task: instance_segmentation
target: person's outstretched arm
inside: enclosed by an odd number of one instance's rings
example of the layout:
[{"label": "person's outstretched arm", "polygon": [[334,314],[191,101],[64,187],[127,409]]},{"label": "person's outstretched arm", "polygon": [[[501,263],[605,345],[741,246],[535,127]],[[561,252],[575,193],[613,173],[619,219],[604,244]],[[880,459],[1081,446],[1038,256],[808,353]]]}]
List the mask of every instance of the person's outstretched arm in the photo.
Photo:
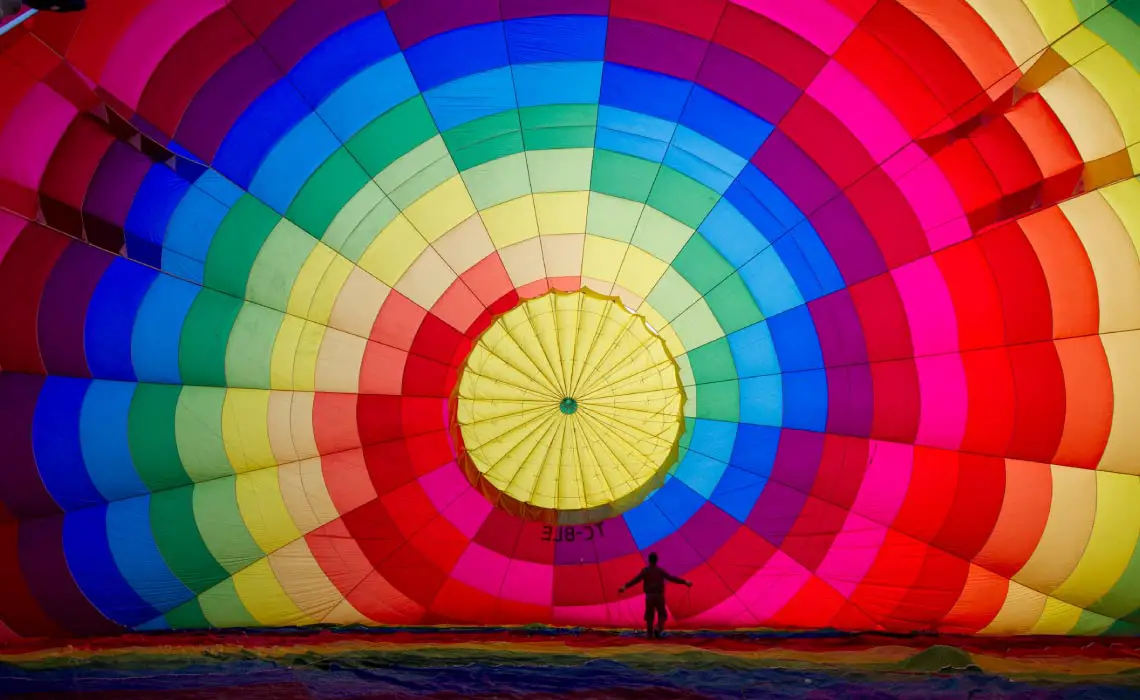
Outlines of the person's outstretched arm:
[{"label": "person's outstretched arm", "polygon": [[693,586],[691,582],[681,578],[672,575],[665,571],[663,571],[664,578],[669,581],[673,583],[688,586]]},{"label": "person's outstretched arm", "polygon": [[645,568],[639,574],[630,581],[622,586],[619,590],[619,592],[623,592],[627,589],[635,585],[639,582],[643,580],[645,575]]}]

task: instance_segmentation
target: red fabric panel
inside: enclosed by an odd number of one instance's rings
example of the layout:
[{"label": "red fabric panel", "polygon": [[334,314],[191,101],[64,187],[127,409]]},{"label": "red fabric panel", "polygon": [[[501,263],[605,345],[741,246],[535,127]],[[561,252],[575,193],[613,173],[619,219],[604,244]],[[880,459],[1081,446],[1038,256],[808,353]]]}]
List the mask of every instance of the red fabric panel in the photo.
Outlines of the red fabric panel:
[{"label": "red fabric panel", "polygon": [[978,244],[985,256],[998,286],[1005,324],[1005,341],[1010,344],[1047,340],[1053,337],[1052,321],[1053,314],[1048,284],[1034,249],[1019,226],[1011,223],[989,231],[978,238]]},{"label": "red fabric panel", "polygon": [[994,276],[984,255],[976,240],[971,240],[935,253],[935,259],[944,279],[955,308],[958,330],[958,347],[962,350],[967,350],[992,347],[1003,344],[1005,335],[1002,302]]},{"label": "red fabric panel", "polygon": [[1015,423],[1007,455],[1032,461],[1051,462],[1060,443],[1065,424],[1066,394],[1065,378],[1059,358],[1052,342],[1012,346],[1008,348],[1013,373],[1016,398]]},{"label": "red fabric panel", "polygon": [[824,171],[832,182],[841,189],[847,188],[859,177],[875,168],[876,164],[861,143],[837,117],[805,93],[796,102],[780,124],[780,129],[815,163]]},{"label": "red fabric panel", "polygon": [[906,496],[893,524],[894,529],[925,542],[931,542],[941,529],[953,505],[955,490],[958,480],[958,461],[956,453],[948,451],[916,446],[913,452],[913,465]]},{"label": "red fabric panel", "polygon": [[867,465],[869,446],[868,441],[862,438],[855,438],[829,434],[824,436],[823,449],[818,471],[812,489],[812,494],[822,500],[844,509],[850,509],[859,491]]},{"label": "red fabric panel", "polygon": [[905,622],[907,627],[934,627],[955,606],[965,585],[970,568],[969,563],[941,550],[930,548],[926,553],[921,569],[913,585],[890,616],[894,619]]},{"label": "red fabric panel", "polygon": [[814,571],[819,565],[830,550],[838,533],[847,519],[848,511],[814,497],[807,497],[796,521],[781,544],[781,550],[809,571]]},{"label": "red fabric panel", "polygon": [[1004,348],[963,353],[961,356],[966,377],[969,406],[966,429],[961,446],[961,450],[985,454],[1005,455],[1013,430],[1015,399],[1015,390],[1009,356]]},{"label": "red fabric panel", "polygon": [[921,407],[919,382],[914,360],[903,360],[870,364],[874,390],[874,417],[871,438],[904,443],[913,443],[917,436]]},{"label": "red fabric panel", "polygon": [[960,453],[958,479],[954,503],[941,530],[932,543],[937,547],[966,560],[971,560],[977,555],[992,533],[1003,503],[1005,488],[1005,465],[1001,458]]},{"label": "red fabric panel", "polygon": [[0,265],[0,299],[5,300],[0,306],[0,336],[4,341],[0,346],[0,366],[6,370],[43,374],[44,368],[38,346],[36,322],[44,286],[56,261],[68,244],[68,239],[33,224],[26,227],[12,244]]},{"label": "red fabric panel", "polygon": [[[553,605],[558,606],[589,605],[613,598],[617,595],[616,590],[607,591],[603,588],[599,565],[593,563],[577,565],[563,565],[558,568],[558,575],[554,577],[553,592]],[[627,580],[635,575],[638,567],[627,572]],[[627,597],[632,596],[631,592],[623,595]]]},{"label": "red fabric panel", "polygon": [[1065,424],[1061,442],[1051,462],[1093,469],[1097,466],[1104,451],[1111,430],[1114,405],[1114,391],[1110,369],[1100,337],[1084,337],[1056,341],[1054,345],[1061,363],[1065,384],[1066,408],[1064,412]]},{"label": "red fabric panel", "polygon": [[630,19],[654,24],[698,37],[707,41],[711,39],[716,31],[718,23],[725,10],[727,0],[688,0],[682,3],[659,2],[661,0],[611,0],[610,9],[610,17]]},{"label": "red fabric panel", "polygon": [[863,176],[847,190],[846,195],[873,236],[888,268],[893,269],[929,254],[930,250],[924,228],[897,186],[883,170],[876,168]]},{"label": "red fabric panel", "polygon": [[909,320],[893,279],[889,274],[875,277],[853,286],[849,290],[862,326],[867,346],[868,361],[874,362],[893,359],[913,357],[913,348],[909,332]]},{"label": "red fabric panel", "polygon": [[821,51],[801,37],[764,16],[730,2],[714,37],[715,42],[769,68],[802,90],[806,89],[827,63],[828,57]]},{"label": "red fabric panel", "polygon": [[4,573],[0,577],[0,620],[13,631],[22,637],[47,636],[66,636],[68,631],[60,627],[46,614],[32,595],[19,562],[19,537],[18,526],[13,523],[0,524],[0,562],[4,562]]}]

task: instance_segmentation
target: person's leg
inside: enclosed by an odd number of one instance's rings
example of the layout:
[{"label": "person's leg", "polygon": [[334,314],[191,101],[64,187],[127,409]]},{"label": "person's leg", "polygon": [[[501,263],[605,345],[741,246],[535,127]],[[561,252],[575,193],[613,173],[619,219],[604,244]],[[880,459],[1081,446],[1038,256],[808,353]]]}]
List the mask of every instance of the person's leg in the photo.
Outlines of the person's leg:
[{"label": "person's leg", "polygon": [[665,597],[661,596],[657,601],[656,610],[657,615],[656,635],[660,637],[663,632],[665,623],[668,616],[666,606]]},{"label": "person's leg", "polygon": [[645,610],[644,617],[646,625],[646,638],[653,638],[655,605],[651,596],[646,596],[645,601]]}]

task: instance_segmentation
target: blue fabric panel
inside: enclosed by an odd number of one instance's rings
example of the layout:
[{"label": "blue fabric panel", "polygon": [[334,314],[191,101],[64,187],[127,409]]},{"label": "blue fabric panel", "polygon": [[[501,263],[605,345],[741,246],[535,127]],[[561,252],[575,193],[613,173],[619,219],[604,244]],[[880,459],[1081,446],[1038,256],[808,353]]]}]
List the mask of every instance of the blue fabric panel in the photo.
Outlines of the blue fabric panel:
[{"label": "blue fabric panel", "polygon": [[170,222],[164,248],[163,269],[201,284],[202,270],[193,275],[182,274],[180,271],[188,267],[187,262],[197,263],[203,268],[212,239],[228,212],[229,207],[200,189],[195,188],[190,190],[183,199]]},{"label": "blue fabric panel", "polygon": [[513,66],[513,74],[519,108],[540,105],[563,104],[596,104],[599,98],[603,65],[601,62],[562,62]]},{"label": "blue fabric panel", "polygon": [[761,494],[767,482],[766,478],[745,470],[730,465],[724,472],[714,491],[710,500],[715,505],[739,522],[745,522],[757,500]]},{"label": "blue fabric panel", "polygon": [[159,612],[136,594],[120,572],[113,557],[107,531],[107,507],[103,506],[68,514],[64,521],[63,544],[69,571],[84,594],[105,617],[124,626],[132,626],[153,618]]},{"label": "blue fabric panel", "polygon": [[425,93],[424,97],[440,130],[445,131],[476,119],[517,108],[511,68],[502,68],[463,78]]},{"label": "blue fabric panel", "polygon": [[735,268],[740,268],[768,245],[763,235],[726,199],[720,199],[699,227],[698,231],[726,261]]},{"label": "blue fabric panel", "polygon": [[367,69],[337,89],[317,111],[338,139],[346,143],[362,129],[377,118],[399,104],[418,94],[418,89],[403,56],[395,56]]},{"label": "blue fabric panel", "polygon": [[504,23],[510,60],[513,65],[562,61],[602,61],[604,57],[608,19],[604,17],[561,15],[511,20]]},{"label": "blue fabric panel", "polygon": [[746,161],[712,141],[684,127],[677,127],[665,164],[722,194],[729,188],[742,168],[746,165]]},{"label": "blue fabric panel", "polygon": [[735,441],[737,424],[732,422],[702,419],[696,419],[693,425],[691,438],[688,445],[689,449],[726,463],[730,460]]},{"label": "blue fabric panel", "polygon": [[264,160],[248,189],[251,193],[280,214],[287,211],[298,191],[318,168],[335,152],[344,146],[317,115],[312,114],[281,139]]},{"label": "blue fabric panel", "polygon": [[669,535],[696,513],[706,500],[678,479],[671,478],[647,500],[623,516],[638,547],[645,548]]},{"label": "blue fabric panel", "polygon": [[804,303],[794,281],[775,250],[768,247],[740,269],[740,275],[765,317],[770,317]]},{"label": "blue fabric panel", "polygon": [[771,331],[766,321],[762,321],[728,335],[728,341],[739,378],[779,374],[781,370]]},{"label": "blue fabric panel", "polygon": [[266,90],[239,118],[223,141],[213,161],[213,167],[243,188],[248,188],[264,159],[277,142],[312,111],[291,83],[283,80]]},{"label": "blue fabric panel", "polygon": [[768,322],[783,371],[790,372],[813,369],[822,369],[824,365],[822,353],[811,314],[806,306],[799,306],[784,313],[769,318]]},{"label": "blue fabric panel", "polygon": [[673,123],[626,110],[603,106],[599,111],[596,147],[632,156],[659,163],[663,161],[675,128]]},{"label": "blue fabric panel", "polygon": [[182,328],[185,318],[200,289],[196,286],[161,274],[155,281],[141,304],[132,336],[132,361],[139,381],[174,384],[182,384],[179,366],[179,351]]},{"label": "blue fabric panel", "polygon": [[738,428],[737,437],[731,462],[732,466],[766,478],[771,474],[779,445],[780,429],[776,427],[741,424]]},{"label": "blue fabric panel", "polygon": [[134,199],[125,224],[127,232],[141,239],[157,245],[161,247],[165,239],[169,223],[178,206],[190,188],[190,184],[165,165],[153,165],[143,180]]},{"label": "blue fabric panel", "polygon": [[210,169],[203,172],[194,182],[195,187],[203,193],[227,207],[231,207],[247,193],[216,170]]},{"label": "blue fabric panel", "polygon": [[[726,195],[730,200],[765,236],[769,240],[774,240],[778,235],[805,220],[801,212],[771,180],[753,165],[749,163],[740,174],[737,182]],[[767,216],[754,219],[753,214],[758,212],[755,202],[760,205]],[[775,227],[770,223],[773,218],[777,222]]]},{"label": "blue fabric panel", "polygon": [[672,525],[673,530],[687,522],[704,504],[707,498],[694,490],[678,478],[671,478],[649,499],[654,502]]},{"label": "blue fabric panel", "polygon": [[828,404],[828,389],[825,371],[821,370],[785,373],[782,375],[784,400],[784,427],[788,428],[821,432],[825,430]]},{"label": "blue fabric panel", "polygon": [[784,402],[783,389],[780,375],[766,375],[740,379],[740,421],[747,424],[778,427],[783,424],[784,410]]},{"label": "blue fabric panel", "polygon": [[805,299],[812,300],[845,288],[846,284],[831,254],[809,222],[805,221],[795,227],[776,243],[775,248],[795,279]]},{"label": "blue fabric panel", "polygon": [[172,573],[165,561],[153,537],[150,519],[150,497],[143,497],[110,504],[106,515],[107,530],[110,534],[110,547],[118,568],[134,590],[153,607],[160,611],[169,611],[194,597],[193,593]]},{"label": "blue fabric panel", "polygon": [[676,122],[680,116],[692,87],[689,82],[639,69],[607,63],[603,75],[601,98],[602,104],[648,115],[671,122]]},{"label": "blue fabric panel", "polygon": [[84,332],[85,353],[93,376],[132,382],[136,379],[131,356],[131,338],[136,315],[145,296],[160,273],[129,261],[120,258],[112,261],[96,288],[89,304]]},{"label": "blue fabric panel", "polygon": [[94,381],[88,390],[82,408],[80,419],[80,433],[83,456],[92,481],[107,501],[114,501],[143,495],[149,492],[134,466],[128,440],[129,411],[134,395],[135,384],[122,382]]},{"label": "blue fabric panel", "polygon": [[80,409],[90,380],[50,376],[45,379],[38,399],[34,416],[32,441],[37,467],[44,485],[65,512],[106,502],[89,477],[82,455],[79,432]]},{"label": "blue fabric panel", "polygon": [[504,29],[501,21],[456,29],[430,38],[404,51],[409,66],[421,90],[425,92],[462,78],[509,65]]},{"label": "blue fabric panel", "polygon": [[310,105],[319,105],[334,91],[359,73],[399,52],[399,47],[386,16],[382,13],[377,12],[342,29],[318,45],[290,71],[289,78]]},{"label": "blue fabric panel", "polygon": [[687,451],[682,450],[684,456],[674,473],[675,478],[670,483],[679,480],[703,498],[708,500],[727,466],[726,462],[720,461],[691,449]]},{"label": "blue fabric panel", "polygon": [[730,101],[700,86],[695,86],[686,104],[680,123],[724,146],[745,160],[752,157],[774,129],[773,125]]}]

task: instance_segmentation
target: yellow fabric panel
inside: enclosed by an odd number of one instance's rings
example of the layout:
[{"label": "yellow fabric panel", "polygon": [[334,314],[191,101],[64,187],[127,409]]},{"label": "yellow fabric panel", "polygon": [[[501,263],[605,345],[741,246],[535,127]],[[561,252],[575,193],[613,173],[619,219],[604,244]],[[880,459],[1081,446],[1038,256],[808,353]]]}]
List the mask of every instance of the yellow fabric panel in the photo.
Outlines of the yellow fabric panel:
[{"label": "yellow fabric panel", "polygon": [[1007,0],[966,0],[1000,39],[1015,63],[1023,65],[1046,48],[1047,42],[1035,18],[1024,4]]},{"label": "yellow fabric panel", "polygon": [[292,432],[291,437],[300,459],[306,459],[320,454],[316,444],[313,419],[315,394],[306,392],[289,393],[290,397]]},{"label": "yellow fabric panel", "polygon": [[1018,582],[1049,595],[1070,576],[1085,553],[1093,527],[1097,502],[1097,488],[1096,471],[1052,465],[1051,470],[1053,485],[1051,506],[1047,523],[1033,555],[1013,578]]},{"label": "yellow fabric panel", "polygon": [[1076,28],[1053,44],[1052,48],[1071,65],[1078,63],[1095,52],[1106,46],[1106,42],[1100,37],[1086,27],[1082,26]]},{"label": "yellow fabric panel", "polygon": [[516,289],[546,277],[545,262],[540,240],[537,236],[499,250],[499,254],[511,282]]},{"label": "yellow fabric panel", "polygon": [[350,626],[359,625],[369,627],[377,627],[381,625],[371,618],[360,613],[347,599],[343,600],[321,620],[321,624],[340,626]]},{"label": "yellow fabric panel", "polygon": [[1128,153],[1134,174],[1140,175],[1140,143],[1132,145],[1128,148]]},{"label": "yellow fabric panel", "polygon": [[631,241],[635,230],[645,208],[645,204],[591,191],[587,224],[587,232],[604,238],[627,242]]},{"label": "yellow fabric panel", "polygon": [[1040,617],[1029,631],[1030,634],[1043,635],[1066,635],[1075,627],[1081,616],[1082,609],[1052,597],[1047,600]]},{"label": "yellow fabric panel", "polygon": [[605,281],[610,287],[606,289],[597,291],[608,294],[618,276],[628,244],[602,237],[591,235],[587,235],[585,240],[582,272],[583,276]]},{"label": "yellow fabric panel", "polygon": [[573,233],[584,233],[586,229],[586,222],[589,199],[589,192],[575,192],[544,193],[532,195],[540,233],[546,235]]},{"label": "yellow fabric panel", "polygon": [[1079,18],[1070,0],[1021,0],[1030,10],[1047,39],[1050,43],[1054,42],[1079,24]]},{"label": "yellow fabric panel", "polygon": [[672,262],[694,233],[693,229],[661,212],[654,208],[646,206],[633,237],[633,245],[647,251],[663,261]]},{"label": "yellow fabric panel", "polygon": [[370,228],[373,237],[398,214],[398,210],[378,187],[370,182],[360,189],[336,215],[322,236],[321,241],[336,250],[342,250],[347,242],[362,228]]},{"label": "yellow fabric panel", "polygon": [[288,391],[294,389],[294,364],[302,334],[306,324],[304,320],[295,316],[285,316],[274,342],[270,366],[270,379],[271,389]]},{"label": "yellow fabric panel", "polygon": [[[216,437],[221,443],[222,433],[222,416],[219,410],[224,404],[226,389],[214,387],[183,386],[179,395],[175,419],[176,429],[181,433],[184,427],[195,432],[200,431]],[[179,457],[189,477],[196,483],[234,474],[230,464],[215,458],[214,450],[201,450],[196,442],[201,437],[179,435],[177,441]]]},{"label": "yellow fabric panel", "polygon": [[354,394],[359,392],[360,371],[368,341],[358,336],[350,335],[336,329],[330,328],[325,331],[317,362],[315,383],[317,391]]},{"label": "yellow fabric panel", "polygon": [[242,519],[250,534],[260,549],[267,554],[300,537],[302,533],[297,529],[284,501],[277,468],[266,468],[237,475],[235,484],[238,504]]},{"label": "yellow fabric panel", "polygon": [[441,135],[436,135],[396,159],[374,178],[374,181],[396,204],[406,206],[410,197],[414,197],[416,192],[423,192],[445,177],[449,177],[459,174]]},{"label": "yellow fabric panel", "polygon": [[1087,607],[1107,593],[1118,581],[1131,560],[1140,532],[1140,477],[1100,471],[1097,475],[1097,500],[1094,526],[1084,556],[1070,577],[1054,592],[1055,596],[1079,606]]},{"label": "yellow fabric panel", "polygon": [[1075,144],[1083,160],[1087,163],[1121,151],[1126,145],[1115,115],[1102,95],[1075,67],[1063,71],[1039,88],[1039,92],[1056,114]]},{"label": "yellow fabric panel", "polygon": [[404,274],[394,288],[424,309],[431,309],[438,300],[456,279],[456,275],[433,248],[425,248]]},{"label": "yellow fabric panel", "polygon": [[313,556],[305,540],[300,539],[271,554],[268,559],[271,569],[285,592],[300,611],[309,619],[319,622],[328,616],[345,598],[327,577]]},{"label": "yellow fabric panel", "polygon": [[1101,337],[1113,378],[1114,396],[1114,406],[1112,424],[1106,448],[1098,466],[1100,470],[1130,474],[1140,474],[1140,461],[1135,456],[1140,453],[1140,404],[1140,331],[1107,335]]},{"label": "yellow fabric panel", "polygon": [[328,492],[324,479],[320,456],[282,465],[278,470],[278,477],[283,501],[295,526],[301,533],[306,534],[337,518],[339,514]]},{"label": "yellow fabric panel", "polygon": [[991,622],[979,632],[980,634],[995,635],[1015,635],[1024,634],[1034,626],[1040,618],[1048,597],[1014,581],[1010,581],[1005,601],[999,612]]},{"label": "yellow fabric panel", "polygon": [[263,626],[276,627],[285,627],[316,624],[316,620],[303,613],[293,602],[281,586],[267,559],[260,559],[252,565],[240,571],[233,576],[233,583],[239,599],[251,615]]},{"label": "yellow fabric panel", "polygon": [[435,249],[451,269],[461,274],[469,269],[494,252],[495,248],[480,216],[473,215],[432,244]]},{"label": "yellow fabric panel", "polygon": [[1106,46],[1080,62],[1077,68],[1099,92],[1113,112],[1118,122],[1126,144],[1135,144],[1140,142],[1140,76],[1127,59],[1111,46]]},{"label": "yellow fabric panel", "polygon": [[1140,305],[1133,300],[1140,299],[1140,261],[1137,257],[1132,238],[1115,210],[1110,205],[1100,191],[1069,199],[1059,206],[1075,229],[1089,257],[1096,277],[1100,306],[1100,333],[1111,333],[1140,327]]},{"label": "yellow fabric panel", "polygon": [[406,217],[401,215],[384,228],[365,251],[359,262],[359,266],[390,287],[394,287],[400,280],[404,273],[428,245],[424,238]]},{"label": "yellow fabric panel", "polygon": [[318,320],[311,317],[310,312],[314,297],[322,280],[337,254],[325,245],[316,245],[310,253],[293,282],[287,307],[287,313],[309,320]]},{"label": "yellow fabric panel", "polygon": [[532,195],[527,195],[484,209],[481,213],[481,217],[496,248],[500,250],[539,235],[537,216]]},{"label": "yellow fabric panel", "polygon": [[293,438],[292,404],[295,393],[288,391],[271,391],[268,405],[267,422],[271,447],[277,463],[282,464],[295,462],[301,458]]},{"label": "yellow fabric panel", "polygon": [[583,254],[585,242],[585,234],[543,236],[540,240],[548,277],[575,277],[581,275],[583,264]]},{"label": "yellow fabric panel", "polygon": [[670,325],[677,334],[686,348],[696,348],[718,339],[724,336],[724,332],[707,302],[703,298],[681,313]]},{"label": "yellow fabric panel", "polygon": [[341,256],[336,256],[326,270],[319,283],[310,305],[308,319],[314,322],[324,325],[330,325],[330,320],[335,306],[342,290],[352,272],[357,269],[351,262]]},{"label": "yellow fabric panel", "polygon": [[366,338],[370,336],[380,310],[390,291],[389,287],[359,268],[353,267],[340,290],[329,317],[329,325],[349,333]]},{"label": "yellow fabric panel", "polygon": [[636,246],[627,246],[627,250],[615,283],[622,285],[642,298],[648,297],[656,284],[669,268],[669,265],[646,252]]},{"label": "yellow fabric panel", "polygon": [[222,414],[223,442],[228,458],[236,473],[240,473],[277,465],[269,437],[268,420],[270,391],[231,388],[227,390]]},{"label": "yellow fabric panel", "polygon": [[322,325],[306,322],[302,330],[297,345],[297,349],[293,364],[293,386],[295,391],[316,391],[316,370],[321,346],[327,329]]},{"label": "yellow fabric panel", "polygon": [[1099,189],[1098,194],[1110,205],[1125,228],[1132,243],[1134,257],[1140,260],[1140,178],[1134,178]]},{"label": "yellow fabric panel", "polygon": [[461,222],[476,213],[476,209],[460,175],[455,175],[405,209],[405,215],[428,242],[432,242]]}]

